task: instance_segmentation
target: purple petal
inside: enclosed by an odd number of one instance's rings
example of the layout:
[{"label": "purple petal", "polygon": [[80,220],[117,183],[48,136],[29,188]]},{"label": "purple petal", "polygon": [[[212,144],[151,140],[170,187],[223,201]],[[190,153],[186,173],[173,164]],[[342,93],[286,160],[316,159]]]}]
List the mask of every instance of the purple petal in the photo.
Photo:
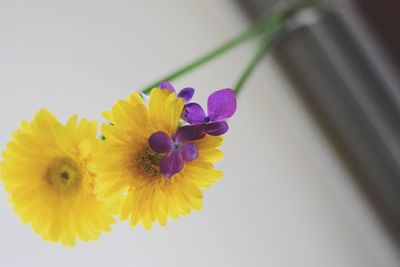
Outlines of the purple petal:
[{"label": "purple petal", "polygon": [[227,132],[229,128],[228,124],[224,121],[219,121],[221,122],[216,122],[208,124],[206,124],[206,132],[210,135],[214,136],[218,136],[223,134]]},{"label": "purple petal", "polygon": [[200,124],[196,125],[187,125],[182,127],[178,129],[177,133],[175,135],[174,139],[177,143],[181,143],[181,142],[198,140],[204,137],[206,133],[204,124]]},{"label": "purple petal", "polygon": [[235,113],[237,104],[236,103],[236,96],[234,90],[230,89],[221,89],[211,94],[208,99],[208,115],[212,121],[220,121],[231,117]]},{"label": "purple petal", "polygon": [[182,154],[180,152],[171,150],[170,152],[165,155],[164,156],[161,160],[160,163],[160,169],[163,174],[168,178],[179,172],[183,169],[183,165],[184,165]]},{"label": "purple petal", "polygon": [[187,103],[188,103],[192,98],[194,94],[194,89],[189,87],[183,89],[178,93],[178,97],[183,98],[186,104]]},{"label": "purple petal", "polygon": [[160,89],[167,89],[171,92],[175,92],[175,88],[168,82],[164,81],[165,82],[161,82],[159,86]]},{"label": "purple petal", "polygon": [[184,160],[187,161],[191,161],[195,160],[198,156],[198,150],[196,145],[191,143],[187,144],[184,144],[181,148],[181,152]]},{"label": "purple petal", "polygon": [[149,144],[152,150],[158,153],[164,153],[170,150],[173,145],[173,140],[164,132],[160,131],[151,135],[149,139]]},{"label": "purple petal", "polygon": [[184,120],[191,124],[196,124],[203,123],[206,116],[205,115],[204,111],[200,105],[196,103],[192,103],[185,105],[182,117]]}]

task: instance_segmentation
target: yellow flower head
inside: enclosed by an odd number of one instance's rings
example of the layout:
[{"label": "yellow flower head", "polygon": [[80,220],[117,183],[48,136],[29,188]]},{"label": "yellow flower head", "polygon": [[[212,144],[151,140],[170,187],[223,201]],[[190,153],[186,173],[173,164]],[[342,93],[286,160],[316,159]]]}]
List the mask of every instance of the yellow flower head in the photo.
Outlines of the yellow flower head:
[{"label": "yellow flower head", "polygon": [[5,188],[9,195],[10,201],[17,213],[24,223],[31,224],[34,231],[49,241],[60,242],[66,245],[75,245],[77,239],[88,241],[97,239],[101,231],[110,231],[110,225],[114,222],[112,215],[113,210],[97,199],[94,192],[96,174],[92,171],[93,151],[99,142],[96,138],[97,130],[97,124],[84,119],[78,122],[76,116],[72,116],[64,127],[48,110],[40,110],[31,123],[22,121],[20,129],[15,132],[3,155],[2,176]]},{"label": "yellow flower head", "polygon": [[172,93],[167,89],[154,88],[151,93],[148,108],[138,93],[133,93],[129,99],[118,101],[111,111],[105,113],[104,116],[112,123],[101,126],[106,139],[103,143],[102,154],[95,163],[99,176],[98,183],[96,189],[100,196],[107,198],[116,194],[123,194],[123,199],[120,214],[122,220],[130,218],[130,223],[133,227],[140,222],[149,230],[156,219],[164,227],[168,216],[175,219],[180,215],[188,215],[191,209],[198,210],[202,209],[202,188],[208,187],[221,177],[222,173],[214,169],[213,162],[222,158],[222,154],[218,149],[224,140],[219,136],[208,136],[192,142],[197,148],[198,154],[195,159],[187,162],[179,172],[167,177],[160,170],[160,161],[163,155],[152,150],[149,145],[149,138],[156,133],[162,132],[169,136],[174,136],[177,131],[184,105],[183,98],[177,98],[176,93]]}]

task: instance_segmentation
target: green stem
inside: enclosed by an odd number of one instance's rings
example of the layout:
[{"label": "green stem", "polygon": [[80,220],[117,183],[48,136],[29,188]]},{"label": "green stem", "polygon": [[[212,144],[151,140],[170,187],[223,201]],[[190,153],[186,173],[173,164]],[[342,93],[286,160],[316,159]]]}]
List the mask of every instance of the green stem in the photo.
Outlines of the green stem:
[{"label": "green stem", "polygon": [[275,28],[275,24],[280,24],[285,20],[288,15],[288,10],[273,16],[266,20],[252,27],[244,32],[238,36],[232,39],[226,43],[203,56],[195,60],[187,65],[149,85],[140,91],[144,93],[148,94],[153,88],[158,86],[161,82],[166,81],[171,81],[197,68],[207,62],[223,54],[239,45],[254,37],[262,34],[269,31],[271,28]]},{"label": "green stem", "polygon": [[237,81],[234,87],[233,87],[237,95],[238,95],[243,87],[243,86],[250,76],[265,54],[271,47],[277,33],[282,29],[285,24],[283,23],[282,23],[271,29],[262,40],[262,42],[259,47],[259,49],[258,49],[249,63],[246,67],[242,74]]},{"label": "green stem", "polygon": [[171,81],[184,75],[232,49],[245,42],[257,36],[264,34],[268,35],[275,31],[276,26],[282,27],[290,17],[299,10],[307,6],[315,5],[316,0],[298,0],[298,2],[279,12],[271,16],[250,28],[231,40],[210,52],[177,70],[169,74],[141,90],[142,93],[148,94],[153,88],[158,87],[161,82],[166,81]]}]

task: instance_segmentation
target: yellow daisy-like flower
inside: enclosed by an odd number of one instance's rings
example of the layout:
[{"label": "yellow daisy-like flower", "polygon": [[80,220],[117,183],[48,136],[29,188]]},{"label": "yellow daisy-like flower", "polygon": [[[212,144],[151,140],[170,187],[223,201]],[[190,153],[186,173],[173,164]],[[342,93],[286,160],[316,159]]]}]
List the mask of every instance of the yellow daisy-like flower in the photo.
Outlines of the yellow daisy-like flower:
[{"label": "yellow daisy-like flower", "polygon": [[38,112],[32,122],[22,122],[20,129],[15,132],[3,155],[2,176],[5,188],[8,192],[10,201],[22,221],[31,225],[34,231],[49,241],[60,242],[66,245],[75,245],[77,239],[88,241],[97,239],[101,231],[110,231],[110,226],[114,221],[112,215],[115,210],[98,200],[94,192],[96,174],[92,171],[93,152],[100,141],[96,139],[97,129],[97,124],[84,119],[78,122],[76,115],[71,117],[67,124],[63,125],[48,111],[43,109]]},{"label": "yellow daisy-like flower", "polygon": [[150,229],[155,219],[164,227],[168,216],[175,219],[182,215],[188,215],[191,209],[198,210],[202,209],[202,188],[207,188],[222,176],[221,172],[214,169],[213,163],[222,158],[223,154],[217,149],[223,143],[223,138],[218,136],[207,136],[199,140],[191,142],[198,148],[198,156],[190,162],[186,162],[182,170],[170,177],[164,176],[160,170],[160,162],[162,155],[152,150],[149,145],[149,139],[154,133],[162,132],[172,136],[177,132],[184,105],[183,99],[177,98],[176,93],[172,93],[166,89],[155,88],[151,92],[148,109],[138,93],[134,93],[126,100],[118,101],[111,111],[104,113],[104,116],[112,123],[101,126],[106,139],[103,143],[102,155],[95,163],[99,178],[96,190],[101,196],[107,198],[116,194],[123,196],[120,214],[122,220],[130,219],[130,225],[134,226],[141,222],[146,229]]}]

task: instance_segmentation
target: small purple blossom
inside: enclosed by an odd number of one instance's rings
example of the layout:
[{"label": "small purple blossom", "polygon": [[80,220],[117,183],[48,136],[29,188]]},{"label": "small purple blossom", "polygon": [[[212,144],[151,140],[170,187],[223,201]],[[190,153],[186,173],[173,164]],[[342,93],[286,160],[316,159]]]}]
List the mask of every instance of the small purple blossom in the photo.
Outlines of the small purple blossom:
[{"label": "small purple blossom", "polygon": [[[185,88],[181,89],[177,96],[177,97],[182,98],[184,99],[185,103],[188,103],[192,98],[194,94],[194,89],[190,87]],[[160,89],[167,89],[171,92],[175,92],[176,91],[174,87],[170,83],[165,81],[166,82],[161,82],[159,86]]]},{"label": "small purple blossom", "polygon": [[229,128],[226,119],[230,118],[235,112],[237,107],[236,100],[236,96],[234,90],[228,88],[219,90],[213,93],[209,96],[207,105],[208,111],[206,116],[204,111],[200,105],[196,103],[192,103],[186,104],[182,117],[187,123],[194,125],[203,125],[204,131],[210,135],[216,136],[221,135],[227,132]]},{"label": "small purple blossom", "polygon": [[195,144],[190,141],[192,141],[200,139],[204,137],[205,133],[200,127],[195,128],[190,126],[185,126],[178,129],[177,133],[171,138],[166,132],[158,131],[150,136],[149,141],[150,148],[157,153],[165,153],[160,162],[160,171],[168,178],[181,171],[183,168],[185,160],[189,162],[195,160],[198,156],[198,149]]}]

